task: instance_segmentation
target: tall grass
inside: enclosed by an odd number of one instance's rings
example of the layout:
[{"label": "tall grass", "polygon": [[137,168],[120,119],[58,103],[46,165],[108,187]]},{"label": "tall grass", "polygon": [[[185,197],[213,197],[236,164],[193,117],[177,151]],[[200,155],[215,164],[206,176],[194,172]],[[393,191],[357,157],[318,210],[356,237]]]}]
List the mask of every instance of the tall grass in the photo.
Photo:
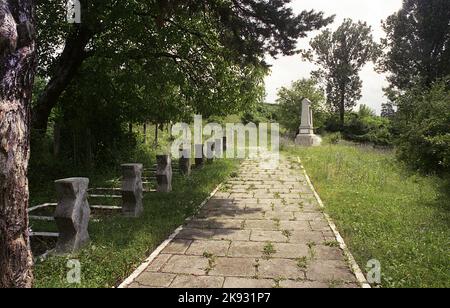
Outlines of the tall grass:
[{"label": "tall grass", "polygon": [[288,155],[299,156],[326,206],[326,210],[334,219],[360,266],[364,268],[369,260],[376,259],[380,261],[382,266],[382,287],[450,287],[450,190],[445,181],[436,177],[423,176],[410,172],[395,160],[394,152],[375,150],[370,147],[349,145],[325,145],[317,148],[286,148]]}]

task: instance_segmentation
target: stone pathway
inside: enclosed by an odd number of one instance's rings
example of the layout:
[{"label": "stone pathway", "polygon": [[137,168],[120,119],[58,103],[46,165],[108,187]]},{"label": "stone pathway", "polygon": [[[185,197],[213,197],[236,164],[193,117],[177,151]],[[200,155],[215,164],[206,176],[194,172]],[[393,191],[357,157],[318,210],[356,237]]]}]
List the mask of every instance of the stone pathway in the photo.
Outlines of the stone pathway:
[{"label": "stone pathway", "polygon": [[321,287],[360,287],[346,260],[298,164],[289,161],[282,157],[277,168],[262,164],[256,160],[246,160],[241,166],[238,177],[230,179],[209,201],[196,217],[186,222],[182,230],[171,242],[128,287],[217,288],[271,288],[275,287],[290,288]]}]

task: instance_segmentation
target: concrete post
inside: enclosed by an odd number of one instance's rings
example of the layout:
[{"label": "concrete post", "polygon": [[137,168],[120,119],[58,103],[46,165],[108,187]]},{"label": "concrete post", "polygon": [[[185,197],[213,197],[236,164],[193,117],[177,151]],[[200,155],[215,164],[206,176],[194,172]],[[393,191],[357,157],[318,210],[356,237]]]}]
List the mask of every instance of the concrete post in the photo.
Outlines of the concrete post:
[{"label": "concrete post", "polygon": [[58,229],[59,235],[55,251],[57,255],[71,254],[76,252],[89,243],[88,227],[90,216],[90,210],[87,198],[87,192],[89,183],[89,179],[85,178],[69,178],[55,181],[58,203],[54,215],[55,221]]},{"label": "concrete post", "polygon": [[160,192],[171,192],[172,190],[172,170],[171,159],[169,155],[158,155],[157,158],[157,167],[156,171],[157,187],[157,191]]},{"label": "concrete post", "polygon": [[121,188],[122,196],[122,212],[124,216],[129,217],[139,217],[143,212],[143,185],[142,180],[143,164],[121,164],[122,170],[122,190]]}]

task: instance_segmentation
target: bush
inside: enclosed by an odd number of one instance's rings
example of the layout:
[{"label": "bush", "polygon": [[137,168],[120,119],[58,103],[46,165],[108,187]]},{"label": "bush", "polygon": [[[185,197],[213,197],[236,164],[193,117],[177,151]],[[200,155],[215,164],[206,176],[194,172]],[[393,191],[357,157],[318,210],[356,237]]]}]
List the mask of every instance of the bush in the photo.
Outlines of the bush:
[{"label": "bush", "polygon": [[255,107],[243,113],[240,120],[242,123],[247,124],[251,122],[257,125],[261,123],[268,123],[276,121],[277,116],[278,106],[271,104],[260,104]]},{"label": "bush", "polygon": [[398,137],[398,154],[400,159],[406,162],[415,169],[429,173],[450,174],[450,77],[448,79],[434,83],[429,91],[419,87],[411,90],[398,99],[398,111],[394,119],[396,127],[400,133]]},{"label": "bush", "polygon": [[336,144],[338,144],[342,139],[342,134],[340,132],[336,132],[336,133],[327,134],[324,139],[325,143]]},{"label": "bush", "polygon": [[344,132],[345,138],[351,140],[364,143],[371,143],[377,145],[388,146],[392,144],[392,137],[390,131],[390,122],[388,119],[384,118],[374,115],[370,115],[362,116],[359,114],[351,114],[351,120],[346,124],[344,128]]},{"label": "bush", "polygon": [[391,131],[391,123],[389,119],[374,115],[374,114],[367,112],[366,108],[362,108],[363,112],[354,113],[348,113],[346,116],[344,128],[342,130],[339,118],[337,115],[333,115],[326,120],[325,127],[326,131],[331,132],[338,132],[342,131],[342,136],[344,139],[361,143],[370,143],[381,146],[391,146],[393,143],[393,137]]}]

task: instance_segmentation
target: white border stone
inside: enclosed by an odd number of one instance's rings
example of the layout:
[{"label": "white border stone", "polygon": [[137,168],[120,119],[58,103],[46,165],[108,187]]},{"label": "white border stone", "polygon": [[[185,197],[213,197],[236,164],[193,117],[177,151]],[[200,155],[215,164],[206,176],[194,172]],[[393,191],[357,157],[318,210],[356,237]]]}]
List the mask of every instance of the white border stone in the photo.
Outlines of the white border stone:
[{"label": "white border stone", "polygon": [[[168,239],[163,242],[157,249],[153,251],[151,255],[127,278],[116,288],[125,288],[129,286],[141,273],[145,271],[150,264],[171,242],[184,228],[184,224],[179,227],[170,235]],[[209,196],[200,204],[199,209],[203,208],[208,201],[214,196],[221,187],[222,183],[217,186]],[[196,214],[186,219],[185,222],[190,221]]]},{"label": "white border stone", "polygon": [[[358,281],[362,288],[371,288],[371,287],[353,256],[345,243],[336,226],[329,215],[324,212],[323,214],[327,220],[329,225],[333,232],[339,245],[347,259],[350,266]],[[324,210],[325,206],[317,192],[314,187],[304,167],[299,157],[297,157],[298,162],[300,165],[303,171],[309,186],[312,190],[314,195],[320,206]]]}]

